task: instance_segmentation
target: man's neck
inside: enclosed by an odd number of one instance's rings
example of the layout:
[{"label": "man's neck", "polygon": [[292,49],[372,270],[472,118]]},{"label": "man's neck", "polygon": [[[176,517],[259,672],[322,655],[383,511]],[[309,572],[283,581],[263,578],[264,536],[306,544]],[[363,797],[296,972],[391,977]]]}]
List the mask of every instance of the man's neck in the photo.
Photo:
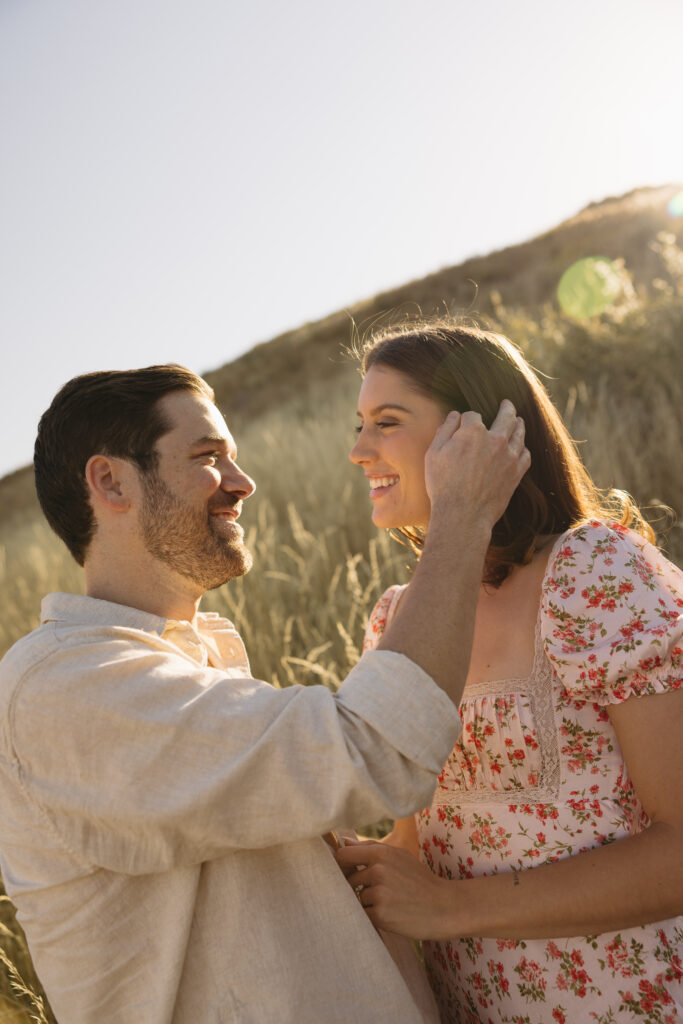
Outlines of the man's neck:
[{"label": "man's neck", "polygon": [[136,560],[126,558],[102,560],[95,555],[87,557],[85,565],[85,591],[87,596],[134,608],[164,618],[183,621],[194,622],[202,594],[191,583],[149,556]]}]

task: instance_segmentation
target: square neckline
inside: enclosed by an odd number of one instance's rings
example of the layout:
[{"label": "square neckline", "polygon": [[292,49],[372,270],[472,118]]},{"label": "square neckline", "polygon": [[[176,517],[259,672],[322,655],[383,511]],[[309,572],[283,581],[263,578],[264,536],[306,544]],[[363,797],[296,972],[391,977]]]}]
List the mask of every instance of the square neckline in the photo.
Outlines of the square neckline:
[{"label": "square neckline", "polygon": [[[534,654],[531,668],[529,674],[495,678],[490,680],[484,680],[465,686],[462,693],[461,702],[468,698],[468,690],[494,687],[503,685],[508,686],[513,683],[528,683],[536,678],[540,670],[542,657],[546,657],[542,642],[542,633],[541,626],[544,609],[545,584],[555,557],[556,549],[573,529],[571,528],[557,536],[550,549],[541,582],[541,597],[535,622],[534,633]],[[469,694],[472,699],[480,694]]]}]

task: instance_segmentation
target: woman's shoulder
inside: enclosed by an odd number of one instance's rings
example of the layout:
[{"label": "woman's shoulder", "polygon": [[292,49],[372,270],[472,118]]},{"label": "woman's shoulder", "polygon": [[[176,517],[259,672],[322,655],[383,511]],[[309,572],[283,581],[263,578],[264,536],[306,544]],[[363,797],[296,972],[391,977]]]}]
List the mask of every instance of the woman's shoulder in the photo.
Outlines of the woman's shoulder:
[{"label": "woman's shoulder", "polygon": [[374,649],[394,614],[407,585],[397,585],[389,586],[379,598],[370,615],[366,629],[363,645],[363,651]]},{"label": "woman's shoulder", "polygon": [[546,653],[567,686],[600,700],[624,699],[632,693],[653,692],[653,669],[664,689],[675,685],[680,661],[680,638],[683,625],[683,574],[649,541],[620,524],[593,520],[569,530],[557,540],[552,551],[543,584],[541,626]]},{"label": "woman's shoulder", "polygon": [[666,586],[679,590],[683,589],[683,572],[666,558],[660,550],[643,536],[618,523],[599,520],[590,520],[567,531],[556,540],[550,556],[544,581],[544,593],[575,591],[567,582],[575,583],[589,576],[606,580],[619,574],[634,577],[634,583],[652,590],[659,580]]}]

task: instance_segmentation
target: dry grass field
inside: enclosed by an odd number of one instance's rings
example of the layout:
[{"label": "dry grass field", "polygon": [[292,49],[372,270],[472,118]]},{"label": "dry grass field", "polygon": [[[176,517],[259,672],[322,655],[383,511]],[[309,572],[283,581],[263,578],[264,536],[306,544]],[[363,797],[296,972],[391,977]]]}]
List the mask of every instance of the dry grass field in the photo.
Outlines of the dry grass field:
[{"label": "dry grass field", "polygon": [[[254,674],[282,687],[297,682],[336,687],[358,657],[364,623],[377,596],[390,583],[409,578],[410,552],[374,529],[370,521],[370,505],[363,475],[346,461],[355,422],[355,398],[359,382],[356,369],[339,354],[320,362],[323,371],[306,376],[306,342],[314,328],[305,328],[291,349],[301,385],[279,394],[276,374],[267,372],[268,345],[260,349],[268,402],[260,396],[233,403],[227,398],[229,366],[210,376],[239,442],[240,463],[257,480],[257,493],[245,506],[243,521],[256,566],[248,576],[208,595],[204,607],[219,610],[234,620],[246,639]],[[666,505],[683,514],[680,411],[683,407],[683,255],[672,232],[647,237],[649,279],[635,282],[603,316],[579,322],[568,319],[548,297],[539,303],[513,303],[508,289],[487,292],[488,323],[508,333],[542,374],[599,486],[623,486],[644,506]],[[82,574],[44,524],[31,497],[29,476],[22,472],[0,483],[5,500],[0,525],[0,573],[4,614],[0,626],[0,653],[38,622],[40,597],[51,589],[80,590]],[[40,989],[10,903],[4,896],[0,909],[0,1024],[53,1021],[48,1007],[39,1003]],[[683,565],[683,529],[672,523],[660,538],[671,559]],[[345,318],[343,342],[350,339],[350,322]],[[248,360],[243,364],[247,380],[254,367]],[[276,362],[284,357],[277,345],[272,352]],[[566,242],[567,259],[577,257]]]}]

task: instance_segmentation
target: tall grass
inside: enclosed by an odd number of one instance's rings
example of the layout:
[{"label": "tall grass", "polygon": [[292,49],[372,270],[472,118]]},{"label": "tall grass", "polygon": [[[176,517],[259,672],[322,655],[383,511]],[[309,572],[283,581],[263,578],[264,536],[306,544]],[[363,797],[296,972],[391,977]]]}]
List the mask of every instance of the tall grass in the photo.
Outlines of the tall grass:
[{"label": "tall grass", "polygon": [[294,407],[264,419],[256,429],[247,429],[239,445],[240,462],[257,480],[257,494],[246,503],[242,518],[247,542],[254,555],[255,569],[246,577],[206,596],[204,604],[230,617],[244,635],[254,674],[283,686],[295,682],[325,682],[334,689],[358,657],[364,623],[376,599],[391,579],[405,579],[410,553],[371,525],[368,489],[362,474],[346,460],[354,438],[355,400],[360,378],[354,374],[344,381],[336,394],[321,393],[315,407],[300,415]]},{"label": "tall grass", "polygon": [[[364,623],[378,595],[389,583],[408,579],[411,554],[372,526],[367,488],[361,473],[346,461],[352,441],[358,376],[350,367],[339,373],[338,380],[307,387],[304,399],[295,398],[244,426],[238,434],[240,464],[257,479],[257,494],[244,505],[243,521],[256,566],[249,575],[207,595],[203,607],[219,611],[234,620],[246,640],[254,674],[278,685],[321,683],[335,689],[358,658]],[[626,303],[599,319],[576,325],[550,307],[532,320],[524,311],[496,305],[497,322],[547,377],[547,383],[599,485],[626,487],[642,504],[663,503],[683,511],[680,416],[683,405],[683,261],[677,248],[661,238],[662,275],[648,296],[632,294]],[[3,600],[0,651],[38,623],[41,594],[54,589],[77,591],[82,587],[81,573],[37,515],[11,518],[0,527],[0,576]],[[41,1007],[28,992],[40,992],[24,939],[8,899],[0,902],[0,946],[6,968],[0,972],[0,1023],[53,1022],[48,1006]],[[683,532],[676,524],[664,539],[670,558],[683,563]],[[11,978],[10,962],[20,977]]]}]

